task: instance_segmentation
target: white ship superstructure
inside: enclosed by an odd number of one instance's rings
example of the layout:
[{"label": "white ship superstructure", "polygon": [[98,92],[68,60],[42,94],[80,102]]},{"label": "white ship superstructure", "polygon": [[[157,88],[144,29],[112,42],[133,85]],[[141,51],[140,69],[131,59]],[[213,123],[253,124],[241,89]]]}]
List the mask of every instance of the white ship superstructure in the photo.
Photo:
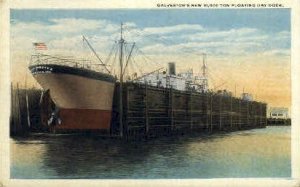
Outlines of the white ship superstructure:
[{"label": "white ship superstructure", "polygon": [[188,69],[190,70],[180,73],[176,74],[175,65],[174,61],[168,64],[168,70],[166,71],[156,71],[149,74],[146,74],[135,80],[134,81],[139,83],[157,87],[170,88],[182,91],[208,92],[207,77],[202,75],[200,76],[195,76],[193,72],[193,69]]}]

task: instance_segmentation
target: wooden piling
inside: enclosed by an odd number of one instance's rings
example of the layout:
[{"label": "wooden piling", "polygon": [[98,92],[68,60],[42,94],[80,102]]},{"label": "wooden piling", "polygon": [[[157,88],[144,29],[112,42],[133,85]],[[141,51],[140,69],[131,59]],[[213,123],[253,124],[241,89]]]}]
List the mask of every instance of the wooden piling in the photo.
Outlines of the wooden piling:
[{"label": "wooden piling", "polygon": [[145,95],[144,99],[145,105],[145,134],[147,138],[149,134],[149,115],[148,100],[148,86],[149,85],[145,84]]},{"label": "wooden piling", "polygon": [[219,130],[222,130],[222,96],[219,96]]},{"label": "wooden piling", "polygon": [[27,116],[27,125],[29,129],[31,125],[30,119],[30,115],[29,102],[28,94],[27,89],[25,90],[26,94],[25,92],[26,96],[26,102]]},{"label": "wooden piling", "polygon": [[209,96],[209,94],[206,94],[206,98],[205,96],[206,100],[205,104],[206,104],[205,112],[206,116],[205,114],[206,120],[206,128],[208,131],[209,127],[209,122],[208,118],[209,120],[209,115],[211,115],[207,112],[209,112],[209,106],[208,108],[210,99]]},{"label": "wooden piling", "polygon": [[250,125],[249,120],[249,101],[247,101],[247,127],[251,126]]},{"label": "wooden piling", "polygon": [[192,97],[193,99],[192,92],[190,92],[189,106],[189,110],[188,113],[190,113],[190,128],[192,131],[193,127],[193,115],[192,104],[193,100]]},{"label": "wooden piling", "polygon": [[232,100],[232,96],[230,96],[230,129],[233,130],[233,107]]},{"label": "wooden piling", "polygon": [[22,134],[24,132],[23,129],[23,125],[21,115],[21,110],[20,112],[21,108],[21,106],[20,97],[21,99],[20,95],[19,84],[17,83],[16,97],[17,99],[16,98],[17,110],[17,118],[18,118],[17,122],[18,120],[17,128],[19,128],[19,132],[20,130]]},{"label": "wooden piling", "polygon": [[169,88],[169,115],[170,123],[172,131],[174,131],[175,127],[174,128],[174,123],[173,108],[173,93],[172,88]]},{"label": "wooden piling", "polygon": [[124,119],[125,133],[124,135],[127,140],[129,135],[128,121],[128,117],[129,113],[128,115],[129,107],[128,109],[129,105],[129,94],[130,94],[129,90],[129,86],[127,85],[125,88],[126,92],[124,93],[126,93],[125,98],[125,109],[124,114],[125,112]]},{"label": "wooden piling", "polygon": [[261,128],[262,124],[262,105],[260,105],[260,114],[259,125]]},{"label": "wooden piling", "polygon": [[240,99],[238,100],[239,106],[239,110],[238,117],[239,115],[238,122],[238,126],[240,130],[241,128],[241,124],[242,126],[241,121],[241,115],[242,117],[241,112],[241,100]]},{"label": "wooden piling", "polygon": [[213,97],[212,96],[214,95],[210,94],[210,132],[212,132],[213,128],[213,107],[212,103]]}]

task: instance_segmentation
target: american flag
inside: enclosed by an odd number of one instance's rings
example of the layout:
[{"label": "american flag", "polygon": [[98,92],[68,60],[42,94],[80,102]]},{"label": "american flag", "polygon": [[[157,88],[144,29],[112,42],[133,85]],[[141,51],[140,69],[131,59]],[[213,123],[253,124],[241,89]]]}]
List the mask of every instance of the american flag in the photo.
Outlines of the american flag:
[{"label": "american flag", "polygon": [[33,44],[35,48],[35,50],[47,50],[47,48],[46,44],[41,42],[36,42],[38,43],[33,43]]}]

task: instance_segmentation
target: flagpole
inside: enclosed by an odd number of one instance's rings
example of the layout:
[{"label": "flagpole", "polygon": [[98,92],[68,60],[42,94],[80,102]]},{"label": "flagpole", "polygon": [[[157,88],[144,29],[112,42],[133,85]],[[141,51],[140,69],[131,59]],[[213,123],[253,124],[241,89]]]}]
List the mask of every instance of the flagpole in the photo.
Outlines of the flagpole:
[{"label": "flagpole", "polygon": [[42,52],[41,51],[47,50],[47,45],[43,42],[34,42],[33,45],[34,46],[35,54],[37,57],[38,61],[40,61],[40,57],[42,56]]}]

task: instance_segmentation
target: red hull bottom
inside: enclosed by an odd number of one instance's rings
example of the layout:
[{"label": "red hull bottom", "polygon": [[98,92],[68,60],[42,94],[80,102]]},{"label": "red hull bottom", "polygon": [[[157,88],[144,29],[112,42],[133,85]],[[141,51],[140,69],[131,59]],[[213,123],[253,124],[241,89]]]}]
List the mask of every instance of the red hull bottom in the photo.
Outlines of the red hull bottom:
[{"label": "red hull bottom", "polygon": [[60,130],[109,130],[110,128],[111,118],[111,114],[112,112],[107,110],[85,109],[60,109],[59,114],[59,118],[61,119],[61,123],[56,125],[53,129]]}]

